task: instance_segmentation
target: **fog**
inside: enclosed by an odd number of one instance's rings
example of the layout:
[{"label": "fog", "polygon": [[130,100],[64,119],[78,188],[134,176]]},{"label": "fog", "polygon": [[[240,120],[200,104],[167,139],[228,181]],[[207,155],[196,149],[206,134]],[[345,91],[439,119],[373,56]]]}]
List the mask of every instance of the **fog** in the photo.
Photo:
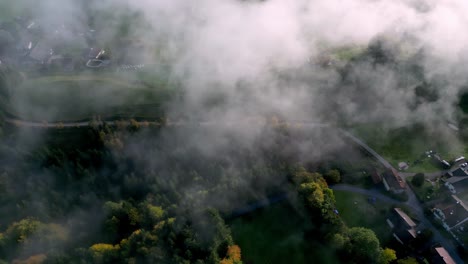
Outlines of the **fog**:
[{"label": "fog", "polygon": [[[304,119],[336,122],[333,112],[343,112],[360,123],[384,119],[391,123],[405,123],[430,119],[434,117],[452,119],[456,111],[453,107],[460,88],[467,81],[461,65],[465,65],[467,58],[464,54],[468,40],[468,33],[464,30],[467,20],[468,5],[462,1],[378,1],[356,0],[328,1],[225,1],[203,0],[196,3],[163,0],[147,1],[60,1],[48,0],[32,5],[24,0],[18,2],[18,11],[23,7],[43,24],[70,25],[78,32],[84,32],[92,28],[97,30],[101,44],[118,42],[117,25],[126,19],[130,29],[131,42],[137,42],[140,48],[137,54],[129,56],[134,64],[141,63],[171,64],[171,77],[182,80],[187,95],[183,103],[179,102],[174,107],[181,111],[203,115],[209,119],[238,118],[247,114],[274,112],[289,119]],[[423,67],[425,79],[443,78],[445,84],[438,88],[440,96],[437,100],[413,109],[407,105],[415,101],[413,89],[419,80],[406,86],[397,81],[397,73],[388,65],[374,66],[366,62],[359,63],[353,67],[354,78],[364,79],[368,88],[365,92],[339,83],[341,77],[333,67],[326,69],[312,64],[317,57],[329,54],[334,48],[355,46],[364,48],[377,39],[383,39],[385,44],[407,59],[414,60]],[[222,107],[213,109],[205,106],[206,100],[214,95],[220,96],[224,99]],[[288,76],[287,81],[279,76],[284,73]],[[415,59],[415,54],[423,54]],[[361,98],[355,98],[357,92]]]},{"label": "fog", "polygon": [[[194,147],[204,158],[217,157],[233,145],[253,151],[260,139],[269,142],[265,126],[273,115],[290,122],[301,121],[342,125],[377,123],[386,128],[395,128],[421,122],[430,131],[447,137],[448,144],[458,144],[458,140],[438,131],[440,126],[459,118],[458,99],[468,81],[466,72],[468,40],[468,2],[457,0],[424,1],[414,0],[269,0],[265,1],[211,0],[186,1],[182,0],[81,0],[24,0],[7,3],[15,9],[28,13],[44,26],[66,25],[78,33],[96,29],[98,42],[110,47],[129,43],[139,49],[117,50],[128,58],[128,64],[141,64],[170,65],[169,77],[182,83],[184,97],[165,103],[169,118],[176,121],[182,114],[187,120],[213,122],[202,130],[182,127],[175,132],[170,128],[159,135],[166,142]],[[164,157],[156,151],[148,155],[144,152],[149,134],[140,134],[137,139],[129,139],[121,154],[130,158],[148,171],[162,171],[158,176],[168,179],[171,175],[165,171]],[[319,133],[302,144],[294,146],[300,162],[307,163],[342,149],[344,143],[334,135],[327,137]],[[368,56],[351,62],[332,59],[336,50],[352,47],[364,52],[377,45],[397,59],[378,64]],[[438,96],[435,100],[418,98],[414,89],[422,83],[430,83]],[[231,194],[224,199],[208,197],[209,205],[223,208],[240,199],[241,194]],[[190,199],[200,190],[195,186],[182,186],[189,208],[197,204]],[[264,190],[251,188],[250,180],[238,184],[247,192],[257,192],[261,199],[266,195]],[[119,39],[119,28],[122,23],[128,23],[128,38]],[[88,218],[81,211],[69,217]],[[240,174],[239,163],[233,162],[233,170]],[[25,111],[29,105],[12,106]],[[62,38],[76,39],[76,35],[63,35]],[[165,188],[169,182],[157,181]],[[422,76],[415,78],[414,69]],[[103,97],[121,99],[104,94]],[[52,32],[44,37],[53,38]],[[170,155],[178,154],[176,149]]]}]

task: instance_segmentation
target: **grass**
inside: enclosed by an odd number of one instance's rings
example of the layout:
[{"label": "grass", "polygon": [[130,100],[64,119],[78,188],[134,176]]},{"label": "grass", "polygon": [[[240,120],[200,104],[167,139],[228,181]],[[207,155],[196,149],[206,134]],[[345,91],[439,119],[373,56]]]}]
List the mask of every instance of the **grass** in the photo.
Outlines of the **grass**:
[{"label": "grass", "polygon": [[417,187],[411,183],[411,181],[413,177],[409,177],[408,176],[407,181],[411,186],[416,195],[421,202],[425,202],[439,198],[440,198],[442,190],[445,190],[440,188],[445,188],[444,186],[440,186],[438,190],[433,187],[431,183],[425,180],[422,186],[421,187]]},{"label": "grass", "polygon": [[[381,124],[366,124],[353,127],[352,132],[366,142],[372,148],[390,162],[393,166],[398,167],[399,162],[407,162],[410,166],[407,172],[432,172],[441,170],[442,168],[432,162],[431,159],[426,157],[424,153],[429,150],[433,150],[439,153],[442,158],[449,161],[465,153],[466,149],[463,145],[456,141],[457,136],[455,132],[451,130],[443,124],[431,131],[421,126],[416,125],[394,129],[386,129],[382,128]],[[421,162],[417,164],[413,163],[418,160]]]},{"label": "grass", "polygon": [[103,119],[118,118],[133,118],[148,119],[160,117],[162,114],[161,105],[170,98],[171,92],[167,89],[162,89],[131,83],[113,76],[81,75],[79,76],[61,76],[45,77],[28,80],[22,85],[13,90],[11,98],[12,112],[21,119],[32,121],[65,122],[84,120],[88,120],[95,116],[99,116]]},{"label": "grass", "polygon": [[332,51],[332,55],[337,59],[343,61],[349,61],[360,56],[366,51],[366,47],[356,46],[347,46],[345,47],[337,48]]},{"label": "grass", "polygon": [[378,199],[375,204],[370,204],[368,201],[368,196],[345,191],[334,191],[337,208],[341,217],[349,227],[365,227],[373,230],[376,234],[381,242],[381,243],[385,243],[390,240],[391,235],[391,231],[386,222],[388,216],[392,205],[387,203],[381,202]]},{"label": "grass", "polygon": [[230,223],[234,240],[242,248],[242,258],[245,263],[265,264],[274,263],[336,263],[333,258],[333,253],[321,245],[318,237],[316,242],[304,239],[305,226],[306,220],[287,204],[281,203],[265,208],[247,216],[235,219]]}]

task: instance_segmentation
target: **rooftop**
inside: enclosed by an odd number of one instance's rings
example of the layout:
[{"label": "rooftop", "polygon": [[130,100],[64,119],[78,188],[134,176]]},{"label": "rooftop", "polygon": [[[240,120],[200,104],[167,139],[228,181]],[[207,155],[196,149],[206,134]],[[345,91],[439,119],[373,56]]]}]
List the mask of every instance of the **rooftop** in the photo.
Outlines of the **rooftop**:
[{"label": "rooftop", "polygon": [[452,259],[452,258],[445,248],[441,247],[436,247],[435,250],[438,256],[439,257],[435,259],[439,262],[435,262],[437,263],[455,264],[457,263]]},{"label": "rooftop", "polygon": [[391,170],[384,173],[383,175],[385,178],[390,188],[397,189],[405,189],[406,187],[406,185],[402,178],[401,178],[396,170],[392,168]]},{"label": "rooftop", "polygon": [[401,219],[405,221],[405,222],[408,226],[408,227],[412,228],[417,226],[415,222],[403,211],[399,208],[394,208],[395,212],[398,214]]}]

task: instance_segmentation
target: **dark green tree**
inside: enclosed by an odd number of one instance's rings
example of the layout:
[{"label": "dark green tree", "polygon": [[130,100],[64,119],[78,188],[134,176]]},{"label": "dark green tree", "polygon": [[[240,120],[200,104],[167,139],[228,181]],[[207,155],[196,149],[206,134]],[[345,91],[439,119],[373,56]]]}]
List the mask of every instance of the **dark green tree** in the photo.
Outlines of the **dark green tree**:
[{"label": "dark green tree", "polygon": [[411,183],[417,187],[421,187],[423,184],[425,179],[425,175],[422,173],[417,173],[413,178],[411,182]]},{"label": "dark green tree", "polygon": [[329,170],[324,176],[324,177],[328,184],[336,184],[340,182],[341,180],[341,176],[339,171],[335,169],[333,170]]}]

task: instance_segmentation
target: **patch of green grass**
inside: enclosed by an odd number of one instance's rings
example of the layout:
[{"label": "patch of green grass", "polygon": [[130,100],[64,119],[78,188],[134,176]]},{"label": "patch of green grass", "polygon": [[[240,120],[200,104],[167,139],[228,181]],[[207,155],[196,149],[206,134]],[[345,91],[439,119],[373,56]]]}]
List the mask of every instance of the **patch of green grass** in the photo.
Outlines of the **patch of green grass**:
[{"label": "patch of green grass", "polygon": [[[410,166],[407,172],[431,172],[443,170],[442,168],[432,162],[424,153],[429,150],[433,150],[440,154],[442,159],[449,161],[465,153],[465,148],[456,141],[457,134],[444,124],[440,124],[440,126],[430,131],[422,126],[416,125],[394,129],[384,129],[381,124],[365,124],[352,127],[352,132],[364,141],[378,153],[391,163],[394,167],[398,167],[398,162],[407,162]],[[418,164],[414,164],[417,160],[421,161]]]},{"label": "patch of green grass", "polygon": [[95,116],[99,116],[103,119],[132,118],[156,118],[162,116],[162,104],[170,98],[172,91],[155,87],[150,87],[128,82],[118,78],[110,76],[80,75],[82,76],[60,76],[46,77],[29,80],[22,85],[13,90],[11,97],[12,112],[21,119],[33,121],[64,122],[83,120],[88,120]]},{"label": "patch of green grass", "polygon": [[425,202],[436,199],[441,197],[441,193],[444,187],[439,185],[438,187],[436,182],[434,187],[430,182],[429,182],[425,180],[422,186],[421,187],[417,187],[411,183],[412,177],[407,177],[407,181],[411,186],[412,190],[413,190],[420,201]]},{"label": "patch of green grass", "polygon": [[332,55],[337,59],[343,61],[349,61],[360,56],[366,51],[366,47],[356,46],[346,46],[348,47],[344,47],[338,48],[332,51]]},{"label": "patch of green grass", "polygon": [[265,264],[274,263],[336,263],[333,258],[333,252],[321,245],[320,244],[320,238],[316,241],[305,240],[304,236],[307,220],[287,204],[282,203],[271,206],[240,218],[234,219],[230,224],[234,240],[242,249],[242,258],[245,263]]},{"label": "patch of green grass", "polygon": [[386,220],[393,205],[377,200],[374,204],[369,203],[368,200],[369,196],[345,191],[334,191],[336,202],[336,206],[343,221],[350,227],[365,227],[373,230],[376,234],[382,243],[388,242],[391,236],[391,231],[386,222]]}]

